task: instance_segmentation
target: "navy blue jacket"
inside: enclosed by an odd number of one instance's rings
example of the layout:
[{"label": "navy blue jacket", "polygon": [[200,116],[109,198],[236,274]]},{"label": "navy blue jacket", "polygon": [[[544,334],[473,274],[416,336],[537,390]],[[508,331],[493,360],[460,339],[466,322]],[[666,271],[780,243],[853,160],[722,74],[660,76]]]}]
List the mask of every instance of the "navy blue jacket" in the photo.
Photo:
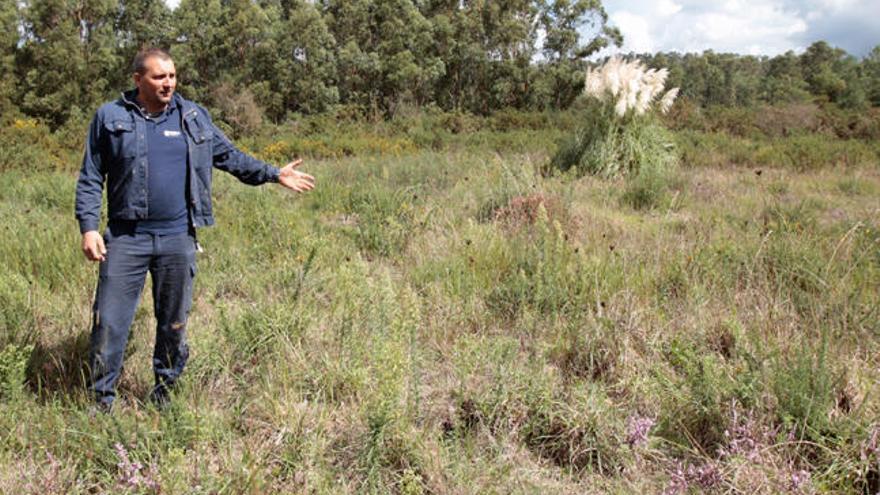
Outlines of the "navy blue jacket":
[{"label": "navy blue jacket", "polygon": [[[100,107],[91,123],[76,191],[75,212],[82,233],[98,229],[103,189],[106,182],[108,194],[108,215],[110,219],[135,220],[148,218],[148,179],[149,169],[146,146],[146,122],[135,99],[136,89],[123,94],[121,98]],[[213,167],[231,173],[244,183],[254,185],[278,181],[279,170],[238,150],[213,123],[205,109],[175,93],[170,104],[177,106],[188,148],[187,197],[191,227],[212,226],[211,181]]]}]

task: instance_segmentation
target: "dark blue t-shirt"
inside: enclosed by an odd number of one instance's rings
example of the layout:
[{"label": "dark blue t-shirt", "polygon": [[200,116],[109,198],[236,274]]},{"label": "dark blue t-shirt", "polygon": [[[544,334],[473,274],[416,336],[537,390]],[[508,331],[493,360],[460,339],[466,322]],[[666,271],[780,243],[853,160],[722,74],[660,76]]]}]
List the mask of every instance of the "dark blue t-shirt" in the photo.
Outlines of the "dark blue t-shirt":
[{"label": "dark blue t-shirt", "polygon": [[188,213],[186,201],[187,161],[187,144],[181,128],[181,121],[178,109],[171,106],[161,115],[146,119],[146,132],[148,163],[148,218],[137,222],[136,232],[163,235],[183,233],[188,231]]}]

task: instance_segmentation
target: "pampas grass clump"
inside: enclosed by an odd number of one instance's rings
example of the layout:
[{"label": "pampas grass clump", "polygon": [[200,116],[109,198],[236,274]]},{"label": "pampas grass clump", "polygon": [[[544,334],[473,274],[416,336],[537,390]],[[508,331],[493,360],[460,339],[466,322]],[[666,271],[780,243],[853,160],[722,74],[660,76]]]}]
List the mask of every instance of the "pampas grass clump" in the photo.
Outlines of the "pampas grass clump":
[{"label": "pampas grass clump", "polygon": [[657,120],[656,112],[665,113],[672,105],[678,93],[678,87],[664,92],[665,81],[668,75],[667,69],[648,69],[639,61],[628,62],[613,56],[601,67],[587,70],[584,92],[589,101],[584,121],[573,137],[563,144],[550,163],[550,170],[566,171],[574,169],[578,175],[588,174],[609,177],[650,173],[654,175],[667,173],[676,166],[677,159],[672,149],[672,139],[669,133]]}]

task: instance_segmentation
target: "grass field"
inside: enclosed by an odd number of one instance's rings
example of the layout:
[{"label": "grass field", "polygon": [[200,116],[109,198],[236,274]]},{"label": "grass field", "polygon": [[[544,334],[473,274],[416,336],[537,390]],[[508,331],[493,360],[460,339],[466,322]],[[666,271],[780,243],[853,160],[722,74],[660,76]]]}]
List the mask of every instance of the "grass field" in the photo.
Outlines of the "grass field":
[{"label": "grass field", "polygon": [[162,414],[143,402],[152,384],[152,302],[147,289],[136,317],[116,411],[91,418],[83,386],[96,266],[83,260],[72,210],[75,173],[65,159],[37,163],[47,147],[0,155],[0,218],[0,493],[702,493],[876,493],[880,488],[880,155],[876,143],[805,136],[760,140],[682,131],[677,134],[684,162],[675,175],[658,184],[541,175],[561,130],[469,131],[441,139],[415,133],[355,138],[337,155],[332,138],[293,143],[261,137],[241,141],[255,153],[278,160],[287,152],[315,156],[302,168],[318,176],[318,189],[307,195],[291,195],[275,186],[252,189],[218,173],[215,188],[217,227],[199,231],[202,245],[190,331],[191,361],[173,407]]}]

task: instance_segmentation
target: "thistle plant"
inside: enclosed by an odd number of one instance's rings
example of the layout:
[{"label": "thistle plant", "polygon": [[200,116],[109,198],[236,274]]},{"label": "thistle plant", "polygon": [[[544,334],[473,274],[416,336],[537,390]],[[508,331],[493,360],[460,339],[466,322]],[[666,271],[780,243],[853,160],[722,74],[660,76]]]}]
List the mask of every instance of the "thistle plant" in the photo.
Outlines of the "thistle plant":
[{"label": "thistle plant", "polygon": [[639,61],[628,62],[613,56],[605,64],[586,73],[584,94],[589,101],[583,124],[572,138],[562,145],[550,164],[552,169],[563,171],[574,169],[579,175],[588,174],[610,177],[625,175],[647,175],[656,176],[672,169],[676,162],[669,133],[656,119],[656,112],[664,113],[668,111],[678,94],[678,87],[665,91],[668,69],[648,69]]}]

